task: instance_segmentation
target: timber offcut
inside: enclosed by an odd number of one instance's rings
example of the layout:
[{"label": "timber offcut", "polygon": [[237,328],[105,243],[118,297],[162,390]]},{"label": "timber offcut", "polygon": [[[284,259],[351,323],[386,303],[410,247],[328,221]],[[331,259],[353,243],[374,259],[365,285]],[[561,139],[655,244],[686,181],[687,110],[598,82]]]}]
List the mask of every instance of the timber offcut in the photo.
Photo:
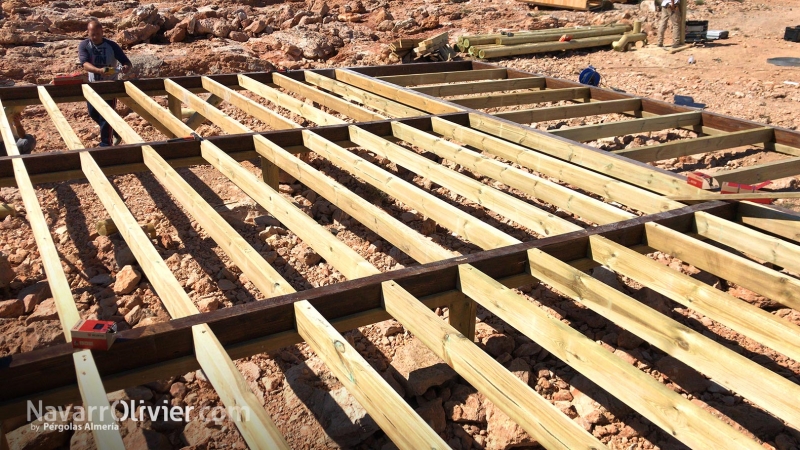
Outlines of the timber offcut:
[{"label": "timber offcut", "polygon": [[[545,448],[596,449],[606,445],[475,344],[477,309],[489,311],[674,438],[691,448],[764,448],[749,433],[668,387],[643,367],[610,352],[582,332],[533,303],[514,288],[537,282],[622,328],[706,378],[795,431],[800,430],[800,386],[790,372],[762,364],[761,357],[737,350],[588,274],[599,265],[663,296],[676,308],[685,308],[795,362],[800,361],[800,328],[792,322],[646,256],[657,251],[750,290],[784,308],[800,312],[800,215],[791,211],[695,188],[682,176],[653,166],[656,161],[752,145],[781,156],[773,162],[713,173],[715,178],[745,183],[800,174],[800,136],[798,132],[479,62],[447,62],[394,66],[182,77],[73,85],[0,88],[0,107],[43,107],[64,142],[63,151],[20,156],[8,117],[0,115],[0,128],[9,156],[0,158],[0,185],[17,187],[41,257],[66,339],[80,315],[36,191],[38,184],[87,180],[173,320],[121,332],[109,351],[75,350],[69,343],[0,358],[0,420],[24,414],[27,401],[109,407],[106,393],[201,368],[225,405],[247,406],[254,414],[234,423],[250,448],[290,448],[285,436],[232,361],[305,341],[399,449],[450,447],[341,333],[393,317]],[[127,173],[150,173],[256,287],[258,301],[202,314],[161,257],[152,240],[108,178]],[[181,174],[179,168],[194,165],[212,166],[342,274],[346,281],[298,292]],[[411,258],[408,267],[384,273],[281,192],[281,181],[287,174]],[[396,200],[464,243],[459,248],[435,241],[309,161],[309,153],[388,199]],[[86,148],[60,109],[59,103],[89,101],[121,136],[123,147]],[[600,139],[671,129],[691,130],[697,137],[607,152],[586,144]],[[105,101],[118,97],[164,137],[148,143]],[[620,121],[540,131],[531,124],[615,113]],[[120,431],[96,426],[94,439],[103,448],[123,448]],[[224,105],[267,126],[266,131],[222,111]],[[385,166],[390,164],[429,180],[427,184],[416,183]],[[242,165],[242,161],[258,161],[260,177]],[[219,135],[204,135],[203,122],[222,130]],[[268,104],[305,120],[305,127]],[[432,310],[450,308],[446,321]],[[525,236],[511,231],[509,223],[526,230]]]}]

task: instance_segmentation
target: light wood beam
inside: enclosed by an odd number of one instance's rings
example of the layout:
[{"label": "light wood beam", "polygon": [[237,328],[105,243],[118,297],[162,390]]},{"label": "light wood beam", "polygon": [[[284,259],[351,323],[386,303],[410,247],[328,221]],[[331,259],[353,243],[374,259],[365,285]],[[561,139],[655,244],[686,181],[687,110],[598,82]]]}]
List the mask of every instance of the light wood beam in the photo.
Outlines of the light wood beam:
[{"label": "light wood beam", "polygon": [[327,77],[306,71],[304,73],[306,81],[325,90],[341,96],[348,100],[357,102],[374,109],[390,117],[413,117],[426,115],[425,112],[415,109],[372,93]]},{"label": "light wood beam", "polygon": [[660,263],[601,237],[591,236],[590,241],[591,256],[598,262],[621,274],[629,277],[665,296],[738,332],[795,360],[800,361],[800,328],[755,306],[720,291],[698,280],[671,269],[667,269]]},{"label": "light wood beam", "polygon": [[308,301],[302,301],[294,304],[298,332],[344,386],[369,413],[378,425],[399,448],[411,450],[422,449],[446,449],[450,448],[441,438],[372,367],[320,313],[314,309]]},{"label": "light wood beam", "polygon": [[492,135],[555,157],[570,162],[575,165],[599,172],[642,188],[665,195],[695,195],[701,190],[689,185],[682,179],[613,156],[581,144],[572,143],[552,135],[515,124],[510,124],[485,114],[469,113],[471,127]]},{"label": "light wood beam", "polygon": [[[207,324],[193,326],[196,356],[203,369],[225,405],[246,407],[254,415],[245,420],[232,418],[248,445],[254,448],[289,448],[279,431],[243,378]],[[99,196],[110,203],[107,208],[117,226],[173,318],[183,317],[199,313],[197,308],[160,257],[145,234],[117,195],[110,195],[113,188],[101,174],[98,167],[91,167],[89,171],[96,171],[97,175],[90,179]],[[251,271],[250,257],[245,248],[235,245],[237,233],[229,231],[218,220],[225,221],[195,192],[180,177],[150,146],[144,146],[143,153],[145,162],[154,174],[194,217],[203,216],[202,225],[243,270]],[[134,130],[111,109],[89,85],[82,85],[85,97],[115,129],[126,142],[142,141]],[[273,287],[263,286],[267,293],[292,290],[285,282],[281,283],[282,277],[264,272],[264,279],[270,279],[275,283]]]},{"label": "light wood beam", "polygon": [[641,99],[634,98],[632,99],[624,99],[568,105],[508,111],[492,113],[493,116],[507,120],[523,124],[529,124],[546,121],[555,120],[563,120],[572,118],[615,113],[632,113],[641,110]]},{"label": "light wood beam", "polygon": [[766,127],[728,133],[715,136],[707,136],[648,146],[613,151],[615,154],[638,161],[645,162],[657,161],[684,156],[716,151],[732,148],[767,142],[774,140],[774,129]]},{"label": "light wood beam", "polygon": [[438,83],[451,83],[484,80],[494,80],[507,78],[507,72],[505,68],[498,68],[496,69],[468,70],[460,71],[444,72],[387,76],[376,77],[381,80],[400,86],[413,86]]},{"label": "light wood beam", "polygon": [[[195,130],[201,126],[205,122],[206,118],[198,112],[193,113],[186,121],[187,126],[193,130]],[[215,107],[221,103],[222,99],[212,94],[208,98],[205,102],[210,106]],[[191,108],[194,109],[197,111],[197,108]]]},{"label": "light wood beam", "polygon": [[605,198],[611,202],[616,202],[646,213],[656,213],[683,207],[683,204],[665,199],[661,196],[617,180],[603,174],[588,170],[531,149],[467,127],[462,126],[434,116],[432,120],[433,131],[446,137],[500,157],[535,171],[560,180]]},{"label": "light wood beam", "polygon": [[132,99],[128,97],[120,97],[119,100],[144,119],[152,126],[168,138],[172,138],[176,137],[157,120]]},{"label": "light wood beam", "polygon": [[743,448],[757,449],[759,445],[650,376],[610,352],[568,325],[549,316],[546,312],[524,298],[469,265],[459,265],[459,287],[462,292],[478,301],[481,305],[578,371],[680,441],[692,448],[716,448],[720,446],[728,446],[735,442]]},{"label": "light wood beam", "polygon": [[545,201],[588,220],[601,224],[625,220],[635,217],[634,215],[605,203],[560,185],[462,147],[439,137],[398,122],[392,122],[394,136],[433,153],[442,158],[452,161],[480,174],[490,177],[534,197]]},{"label": "light wood beam", "polygon": [[412,151],[353,126],[351,130],[351,140],[380,156],[384,157],[464,197],[504,216],[540,234],[547,236],[580,230],[581,227],[489,186],[430,160]]},{"label": "light wood beam", "polygon": [[442,84],[412,88],[414,91],[438,97],[442,97],[492,92],[505,91],[524,89],[544,89],[546,86],[546,80],[542,77],[532,77],[528,78],[518,78],[503,80],[477,81],[477,82],[454,84]]},{"label": "light wood beam", "polygon": [[474,97],[459,97],[447,100],[467,108],[479,109],[500,107],[549,102],[555,102],[564,100],[583,99],[587,99],[591,96],[589,88],[578,87],[580,88],[547,89],[543,90],[517,93],[509,93],[490,95],[485,95]]},{"label": "light wood beam", "polygon": [[587,125],[569,128],[564,128],[547,131],[553,134],[569,139],[581,142],[591,141],[607,137],[622,136],[627,135],[696,125],[702,123],[702,114],[698,112],[686,112],[653,117],[603,123],[594,125]]},{"label": "light wood beam", "polygon": [[274,83],[286,90],[302,96],[330,109],[338,112],[357,121],[374,121],[387,119],[385,116],[375,113],[359,105],[350,102],[342,98],[335,96],[316,87],[293,79],[279,73],[272,73]]},{"label": "light wood beam", "polygon": [[655,223],[648,223],[644,226],[648,246],[666,253],[698,268],[704,270],[724,279],[735,283],[793,309],[800,310],[800,281],[794,278],[770,269],[762,265],[720,249],[712,245],[690,237]]},{"label": "light wood beam", "polygon": [[249,77],[240,74],[238,78],[240,86],[268,100],[273,103],[307,119],[320,126],[342,124],[346,122],[313,106],[295,98],[276,89],[272,88]]},{"label": "light wood beam", "polygon": [[742,167],[735,169],[719,171],[713,173],[713,177],[720,182],[727,181],[741,183],[756,183],[800,175],[800,157],[791,157],[783,159],[755,165]]},{"label": "light wood beam", "polygon": [[[26,209],[27,217],[40,253],[52,294],[55,300],[59,319],[67,342],[71,342],[71,329],[81,319],[67,280],[60,263],[60,259],[51,237],[33,188],[27,176],[27,172],[22,161],[17,159],[20,167],[14,166],[15,174]],[[97,411],[110,410],[109,402],[101,379],[90,350],[77,350],[73,355],[77,381],[84,407],[92,407]],[[108,415],[95,414],[88,418],[100,427],[91,430],[96,443],[106,448],[123,450],[124,446],[118,429],[114,428],[115,420]],[[82,144],[72,128],[58,109],[52,99],[42,86],[37,89],[43,105],[68,147],[76,146],[82,149]],[[7,140],[11,133],[10,125],[4,115],[0,123],[0,134],[5,142],[8,155],[19,154],[15,140]],[[4,110],[1,101],[0,111]]]},{"label": "light wood beam", "polygon": [[788,212],[781,211],[765,205],[749,202],[740,202],[738,206],[737,216],[737,220],[744,224],[794,241],[800,244],[800,215],[792,214]]},{"label": "light wood beam", "polygon": [[732,222],[704,212],[698,212],[694,214],[696,228],[699,235],[723,244],[747,254],[790,270],[795,273],[800,273],[800,246],[792,243],[781,240],[749,228],[743,225]]},{"label": "light wood beam", "polygon": [[600,281],[537,249],[528,250],[528,260],[532,276],[551,286],[557,291],[587,307],[648,342],[667,354],[679,360],[712,379],[720,385],[737,393],[789,423],[796,424],[800,421],[800,413],[797,409],[795,403],[800,387],[792,382],[682,324],[656,311]]},{"label": "light wood beam", "polygon": [[301,128],[301,126],[293,121],[248,98],[242,94],[231,89],[207,77],[201,77],[203,88],[263,122],[273,129],[277,130],[297,128]]},{"label": "light wood beam", "polygon": [[440,358],[444,360],[469,383],[484,395],[542,445],[551,449],[599,449],[605,446],[510,372],[451,326],[447,324],[396,283],[387,280],[382,286],[384,305],[387,311],[400,322]]}]

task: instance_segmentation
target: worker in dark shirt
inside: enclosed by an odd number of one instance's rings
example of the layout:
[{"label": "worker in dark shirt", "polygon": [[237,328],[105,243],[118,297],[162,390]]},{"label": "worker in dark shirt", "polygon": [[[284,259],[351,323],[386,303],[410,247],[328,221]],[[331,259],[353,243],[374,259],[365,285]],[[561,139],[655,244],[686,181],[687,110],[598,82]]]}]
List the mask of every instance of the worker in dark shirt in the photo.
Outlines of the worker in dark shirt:
[{"label": "worker in dark shirt", "polygon": [[[88,25],[88,39],[82,41],[79,46],[79,62],[88,73],[89,82],[116,80],[119,72],[118,65],[123,73],[127,73],[131,68],[131,63],[118,44],[103,37],[103,28],[99,21],[92,19]],[[90,117],[101,127],[100,138],[100,147],[118,144],[118,137],[110,125],[91,104],[87,104]],[[113,109],[116,105],[116,99],[112,99],[107,102]]]}]

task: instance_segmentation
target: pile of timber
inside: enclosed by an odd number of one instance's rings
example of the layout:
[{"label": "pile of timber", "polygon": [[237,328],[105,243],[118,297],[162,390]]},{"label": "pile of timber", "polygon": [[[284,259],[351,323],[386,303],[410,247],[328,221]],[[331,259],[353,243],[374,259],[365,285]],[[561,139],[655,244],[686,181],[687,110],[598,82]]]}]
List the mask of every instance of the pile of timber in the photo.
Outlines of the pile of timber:
[{"label": "pile of timber", "polygon": [[[492,58],[596,47],[612,45],[615,50],[625,51],[631,43],[646,40],[646,34],[641,33],[640,23],[635,23],[633,27],[626,24],[618,24],[607,26],[576,27],[502,33],[479,35],[465,35],[458,38],[457,45],[462,52],[466,52],[475,57],[482,58]],[[565,36],[569,39],[562,41]]]},{"label": "pile of timber", "polygon": [[404,62],[418,61],[425,59],[432,61],[451,61],[457,52],[449,45],[449,34],[445,32],[426,39],[400,39],[391,43],[389,47],[392,52],[399,59]]}]

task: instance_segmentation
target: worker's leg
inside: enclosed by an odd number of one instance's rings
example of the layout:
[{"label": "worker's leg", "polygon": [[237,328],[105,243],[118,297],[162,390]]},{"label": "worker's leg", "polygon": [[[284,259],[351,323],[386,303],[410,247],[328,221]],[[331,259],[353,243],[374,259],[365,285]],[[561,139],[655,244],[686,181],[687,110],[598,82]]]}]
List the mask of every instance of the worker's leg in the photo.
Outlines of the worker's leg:
[{"label": "worker's leg", "polygon": [[673,47],[679,46],[681,41],[680,36],[680,26],[681,14],[680,7],[676,6],[671,17],[672,24],[673,30]]},{"label": "worker's leg", "polygon": [[659,22],[658,35],[657,37],[658,41],[658,46],[663,46],[664,38],[665,33],[669,19],[670,19],[669,8],[663,7],[661,11]]},{"label": "worker's leg", "polygon": [[110,146],[112,143],[112,137],[113,131],[110,125],[94,107],[89,103],[87,103],[89,116],[100,126],[100,147]]}]

